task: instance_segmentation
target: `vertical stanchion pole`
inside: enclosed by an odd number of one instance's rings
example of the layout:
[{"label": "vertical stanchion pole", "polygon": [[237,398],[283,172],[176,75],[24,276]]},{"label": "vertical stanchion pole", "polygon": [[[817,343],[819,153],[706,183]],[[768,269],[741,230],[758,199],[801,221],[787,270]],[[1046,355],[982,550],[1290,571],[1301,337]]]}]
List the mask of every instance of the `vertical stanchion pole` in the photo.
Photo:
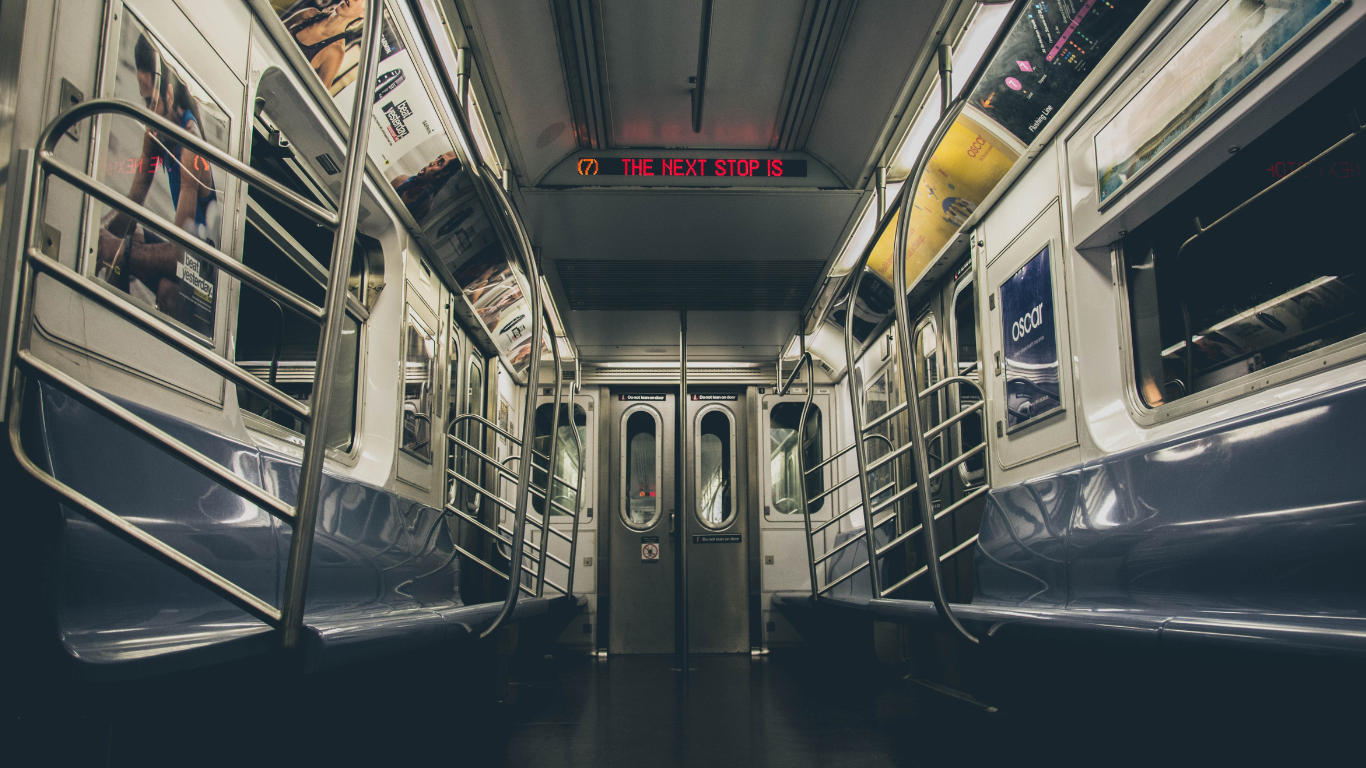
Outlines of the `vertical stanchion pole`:
[{"label": "vertical stanchion pole", "polygon": [[[800,356],[798,362],[799,367],[804,360],[807,365],[807,391],[796,435],[796,449],[798,461],[799,477],[798,490],[805,530],[806,547],[808,554],[809,575],[813,602],[819,598],[811,516],[807,494],[807,469],[804,455],[806,422],[814,393],[814,363],[806,348],[805,327],[802,327],[800,337]],[[828,504],[834,506],[835,502],[833,494]],[[815,438],[819,439],[819,432]]]},{"label": "vertical stanchion pole", "polygon": [[314,377],[305,447],[300,472],[295,521],[287,564],[282,607],[282,645],[286,650],[297,647],[302,628],[309,568],[321,488],[334,375],[345,316],[346,298],[363,185],[368,138],[382,24],[383,2],[372,1],[367,9],[357,90],[351,116],[337,227],[332,248],[317,362]]},{"label": "vertical stanchion pole", "polygon": [[677,424],[678,476],[676,480],[678,489],[678,503],[676,512],[679,566],[676,570],[678,584],[675,591],[679,605],[676,613],[678,624],[676,631],[676,654],[680,673],[686,675],[688,670],[689,640],[689,600],[687,552],[689,513],[688,491],[689,461],[688,385],[687,380],[687,311],[679,312],[680,332],[679,354],[680,366],[680,379]]},{"label": "vertical stanchion pole", "polygon": [[585,460],[583,443],[577,428],[575,417],[575,396],[580,390],[579,354],[577,349],[573,349],[574,355],[574,382],[571,387],[568,408],[571,434],[574,438],[578,469],[575,486],[575,499],[569,555],[569,565],[566,585],[567,597],[572,601],[573,597],[577,542],[581,512],[583,507]]},{"label": "vertical stanchion pole", "polygon": [[509,233],[515,240],[516,248],[524,269],[532,307],[532,329],[533,349],[530,355],[526,383],[527,389],[524,418],[520,437],[523,459],[519,465],[518,480],[514,497],[512,553],[509,564],[509,589],[499,616],[479,634],[481,638],[486,638],[501,628],[514,611],[520,592],[521,565],[525,547],[525,526],[529,504],[529,489],[534,465],[532,449],[535,429],[535,394],[539,379],[541,353],[539,348],[544,328],[544,300],[539,271],[529,238],[505,192],[488,173],[487,166],[483,166],[483,176],[496,196],[500,212],[505,216]]},{"label": "vertical stanchion pole", "polygon": [[[553,513],[552,505],[556,466],[558,458],[558,431],[562,398],[561,381],[562,377],[560,353],[552,325],[550,344],[554,369],[553,380],[554,388],[553,411],[549,433],[550,447],[547,458],[548,466],[541,530],[541,546],[537,572],[538,584],[536,592],[539,597],[544,596],[550,539],[551,517]],[[529,459],[534,459],[534,439],[531,448],[525,452]],[[531,403],[535,403],[535,388],[539,386],[539,381],[533,384]]]},{"label": "vertical stanchion pole", "polygon": [[860,402],[861,393],[855,385],[854,378],[856,361],[853,338],[852,324],[855,313],[856,300],[866,262],[871,249],[867,249],[852,275],[852,281],[847,298],[844,339],[846,355],[846,385],[849,391],[854,432],[854,450],[859,472],[859,487],[865,525],[864,535],[868,554],[868,566],[870,574],[871,599],[881,598],[881,590],[877,559],[877,547],[874,529],[866,450],[864,436],[863,417]]}]

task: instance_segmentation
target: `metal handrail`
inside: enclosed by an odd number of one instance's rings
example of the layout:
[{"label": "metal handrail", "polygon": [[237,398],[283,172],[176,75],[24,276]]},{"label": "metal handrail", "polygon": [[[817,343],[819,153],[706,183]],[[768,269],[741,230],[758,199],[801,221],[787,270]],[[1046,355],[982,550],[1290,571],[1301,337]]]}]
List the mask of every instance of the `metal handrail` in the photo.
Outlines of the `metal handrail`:
[{"label": "metal handrail", "polygon": [[[542,545],[537,563],[538,578],[537,593],[539,597],[544,595],[546,560],[549,550],[548,535],[554,494],[555,472],[559,446],[558,431],[561,416],[560,409],[564,388],[559,347],[552,335],[549,343],[554,369],[554,389],[552,417],[548,432],[550,446],[546,471],[546,484],[543,499],[545,508],[541,516],[540,528]],[[532,457],[528,462],[535,470],[535,438],[531,435],[524,450]],[[529,397],[528,408],[535,408],[534,397]],[[539,382],[532,383],[529,378],[529,386],[539,386]],[[537,349],[532,353],[539,356],[541,350]],[[529,395],[536,390],[529,388]]]},{"label": "metal handrail", "polygon": [[[530,336],[532,345],[527,376],[527,404],[522,434],[527,436],[527,450],[535,450],[530,447],[535,430],[534,388],[538,385],[541,356],[539,347],[544,337],[544,308],[540,275],[531,243],[523,225],[501,185],[493,181],[494,176],[481,159],[478,165],[479,174],[485,181],[499,203],[497,210],[503,217],[503,225],[516,243],[515,250],[523,265],[531,297],[533,323]],[[535,461],[521,463],[515,495],[514,532],[509,571],[509,583],[520,583],[526,513],[530,505],[528,491]],[[497,631],[512,614],[521,590],[509,589],[502,608],[495,620],[481,633],[481,638],[487,637]]]},{"label": "metal handrail", "polygon": [[[1000,27],[970,76],[962,95],[954,99],[950,45],[941,45],[938,52],[941,95],[941,116],[919,155],[914,170],[900,190],[893,250],[893,302],[898,341],[897,350],[906,398],[903,403],[864,426],[852,375],[856,360],[853,333],[854,306],[873,246],[870,242],[846,278],[848,303],[844,331],[847,379],[855,435],[860,435],[905,411],[911,439],[896,455],[910,447],[918,482],[882,504],[886,506],[916,489],[923,517],[931,521],[897,536],[897,542],[909,539],[914,533],[923,531],[928,563],[923,570],[931,575],[933,601],[939,616],[973,645],[979,641],[961,625],[948,604],[938,566],[944,558],[963,550],[963,544],[940,557],[935,536],[931,479],[985,450],[986,443],[932,473],[928,465],[928,439],[944,430],[935,428],[927,437],[918,405],[922,397],[952,383],[974,383],[964,377],[952,377],[921,391],[917,385],[907,301],[906,246],[913,197],[933,153],[963,109],[971,93],[1025,8],[1024,0],[1015,0],[1008,22]],[[880,588],[877,556],[889,550],[875,546],[875,523],[871,512],[865,522],[864,531],[869,555],[866,562],[825,587],[817,590],[813,563],[812,578],[813,599],[868,566],[874,599],[881,599],[913,579],[920,571],[885,591]],[[873,510],[869,492],[869,463],[862,440],[856,439],[851,447],[855,450],[863,509]],[[809,532],[810,510],[802,505]],[[966,498],[974,498],[988,488],[984,486]],[[975,409],[983,419],[985,435],[985,410]],[[967,416],[956,414],[953,423]],[[962,500],[949,508],[961,507]]]},{"label": "metal handrail", "polygon": [[[50,122],[40,135],[32,175],[15,330],[9,429],[11,447],[21,468],[102,526],[280,631],[282,646],[289,650],[297,646],[302,630],[309,566],[320,494],[328,411],[348,289],[350,245],[355,240],[369,128],[368,107],[372,99],[379,48],[382,3],[367,7],[357,94],[347,143],[342,202],[336,213],[315,204],[161,116],[136,105],[109,99],[92,100],[75,106]],[[308,424],[296,504],[291,506],[243,479],[88,386],[39,359],[27,348],[34,324],[37,276],[42,273],[101,305],[218,374],[254,391]],[[32,461],[23,448],[21,424],[26,377],[23,371],[46,378],[79,400],[293,526],[282,600],[277,608],[64,483]],[[322,325],[310,405],[305,405],[207,349],[179,329],[145,309],[101,289],[88,278],[44,255],[37,247],[39,220],[46,204],[49,177],[58,177],[83,193],[159,231],[169,241],[207,260],[225,273]],[[157,130],[292,209],[335,230],[324,304],[317,306],[97,180],[55,158],[56,143],[76,123],[103,114],[120,114]]]}]

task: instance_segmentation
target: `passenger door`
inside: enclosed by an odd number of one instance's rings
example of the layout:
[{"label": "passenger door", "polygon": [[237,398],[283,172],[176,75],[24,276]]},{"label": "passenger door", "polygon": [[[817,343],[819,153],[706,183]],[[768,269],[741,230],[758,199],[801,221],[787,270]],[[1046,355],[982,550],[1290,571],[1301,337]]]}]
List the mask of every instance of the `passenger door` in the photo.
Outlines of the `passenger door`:
[{"label": "passenger door", "polygon": [[747,545],[749,505],[745,411],[741,406],[747,396],[733,391],[690,393],[687,411],[690,432],[688,444],[687,549],[689,651],[697,653],[741,653],[750,650]]},{"label": "passenger door", "polygon": [[608,474],[608,567],[607,571],[609,654],[667,654],[675,651],[675,487],[674,483],[676,395],[672,393],[655,393],[626,390],[610,392],[610,470]]}]

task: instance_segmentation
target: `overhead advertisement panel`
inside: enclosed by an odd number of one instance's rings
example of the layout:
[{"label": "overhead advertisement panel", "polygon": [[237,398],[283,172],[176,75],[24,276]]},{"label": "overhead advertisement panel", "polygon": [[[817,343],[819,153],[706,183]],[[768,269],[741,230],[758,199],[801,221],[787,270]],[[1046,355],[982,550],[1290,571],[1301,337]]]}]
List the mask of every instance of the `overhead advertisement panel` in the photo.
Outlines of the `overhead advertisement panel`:
[{"label": "overhead advertisement panel", "polygon": [[[451,269],[483,249],[499,243],[470,176],[440,118],[437,106],[419,76],[417,56],[409,51],[396,16],[386,6],[381,41],[368,150],[370,156],[418,224],[435,255]],[[365,0],[345,0],[331,4],[314,0],[271,0],[288,33],[342,113],[348,115],[355,97],[365,13]]]},{"label": "overhead advertisement panel", "polygon": [[[408,49],[399,18],[386,6],[381,37],[368,154],[417,223],[435,256],[455,275],[465,297],[510,368],[519,375],[529,366],[531,317],[525,277],[510,264],[475,188],[475,181],[443,124],[438,106],[423,81],[420,56]],[[330,4],[321,0],[271,0],[281,22],[343,115],[349,113],[354,100],[364,26],[365,0],[344,0]]]},{"label": "overhead advertisement panel", "polygon": [[[1143,10],[1150,0],[1063,0],[1057,3],[1038,2],[1030,5],[1016,21],[999,50],[986,67],[965,108],[936,147],[915,191],[906,247],[908,288],[912,286],[1021,156],[1025,148],[1035,139]],[[888,227],[870,257],[869,266],[884,279],[892,281],[891,239],[895,228]]]},{"label": "overhead advertisement panel", "polygon": [[1147,5],[1149,0],[1062,0],[1058,2],[1035,2],[1019,18],[973,92],[969,102],[1028,146],[1054,116]]},{"label": "overhead advertisement panel", "polygon": [[1261,71],[1290,49],[1296,41],[1342,4],[1342,0],[1287,0],[1276,5],[1229,0],[1208,21],[1095,136],[1099,199],[1105,201],[1211,115],[1219,105],[1235,97]]},{"label": "overhead advertisement panel", "polygon": [[[955,121],[936,148],[914,192],[906,246],[908,287],[923,272],[987,196],[1020,156],[1009,140],[995,135],[979,117],[965,110]],[[892,242],[896,226],[888,226],[874,245],[869,261],[870,268],[890,283],[892,279]]]}]

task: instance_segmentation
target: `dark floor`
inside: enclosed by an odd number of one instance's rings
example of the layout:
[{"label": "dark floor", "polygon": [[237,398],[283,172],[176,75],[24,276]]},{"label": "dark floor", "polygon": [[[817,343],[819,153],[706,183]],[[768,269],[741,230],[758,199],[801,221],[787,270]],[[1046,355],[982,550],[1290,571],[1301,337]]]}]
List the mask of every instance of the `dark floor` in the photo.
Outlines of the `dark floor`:
[{"label": "dark floor", "polygon": [[617,657],[601,660],[569,655],[550,662],[517,687],[518,704],[504,725],[499,751],[488,755],[489,764],[513,766],[771,766],[789,768],[808,766],[857,766],[861,768],[921,764],[928,736],[955,740],[998,732],[999,716],[895,678],[851,674],[796,650],[767,656],[696,656],[686,679],[677,672],[674,657]]},{"label": "dark floor", "polygon": [[1037,674],[987,698],[1002,708],[995,712],[904,678],[902,670],[828,650],[775,650],[770,656],[694,656],[687,677],[675,672],[673,657],[592,657],[557,649],[553,655],[500,656],[491,644],[461,649],[442,647],[303,677],[289,663],[232,665],[124,684],[60,683],[48,675],[25,675],[22,658],[7,655],[7,671],[23,684],[0,686],[8,710],[0,734],[0,765],[175,766],[645,766],[838,766],[1260,764],[1361,764],[1362,679],[1336,660],[1299,668],[1273,686],[1261,664],[1240,664],[1215,675],[1206,661],[1173,668],[1166,660],[1146,667],[1106,646],[1099,660],[1085,660],[1072,649],[1058,663],[1032,651],[1006,660]]}]

